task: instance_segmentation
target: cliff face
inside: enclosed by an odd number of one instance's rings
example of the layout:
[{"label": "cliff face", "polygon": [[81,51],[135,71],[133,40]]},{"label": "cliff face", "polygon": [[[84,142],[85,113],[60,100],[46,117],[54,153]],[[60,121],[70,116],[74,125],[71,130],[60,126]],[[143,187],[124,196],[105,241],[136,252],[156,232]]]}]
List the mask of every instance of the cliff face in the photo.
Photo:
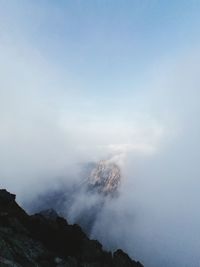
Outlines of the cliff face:
[{"label": "cliff face", "polygon": [[121,176],[120,169],[116,164],[109,161],[103,160],[101,160],[93,169],[89,175],[88,184],[92,190],[96,189],[98,193],[101,193],[107,195],[112,195],[116,193],[118,189],[119,185],[121,181]]},{"label": "cliff face", "polygon": [[5,190],[0,190],[0,266],[5,267],[11,266],[18,267],[30,267],[34,266],[41,267],[143,267],[139,262],[132,261],[127,254],[120,250],[117,250],[113,255],[109,252],[104,251],[101,244],[95,240],[90,240],[78,225],[69,225],[66,220],[60,217],[52,210],[30,216],[15,202],[15,195],[9,193]]}]

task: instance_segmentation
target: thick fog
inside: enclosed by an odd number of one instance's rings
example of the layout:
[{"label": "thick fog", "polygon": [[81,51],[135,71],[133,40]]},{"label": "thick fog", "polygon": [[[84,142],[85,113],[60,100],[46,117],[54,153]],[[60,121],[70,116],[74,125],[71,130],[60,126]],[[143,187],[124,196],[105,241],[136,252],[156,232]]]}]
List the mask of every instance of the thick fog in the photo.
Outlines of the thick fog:
[{"label": "thick fog", "polygon": [[[199,103],[200,93],[199,61],[200,57],[198,47],[191,47],[169,58],[161,58],[144,76],[140,83],[140,89],[130,96],[116,100],[116,105],[110,104],[110,109],[97,104],[98,100],[85,93],[79,82],[70,76],[70,72],[64,71],[42,56],[39,52],[16,33],[8,34],[2,30],[0,48],[0,186],[18,195],[16,200],[24,206],[41,193],[58,188],[63,184],[68,185],[81,180],[81,168],[85,164],[107,158],[111,158],[119,164],[122,172],[122,180],[119,197],[113,200],[107,199],[103,210],[99,213],[91,237],[99,239],[107,249],[122,248],[134,258],[140,260],[147,267],[171,267],[175,266],[196,267],[200,265],[200,218],[199,207],[200,169],[199,165],[200,151],[200,128],[199,123],[200,107]],[[84,194],[77,198],[78,208],[84,207]],[[74,218],[74,212],[69,220]]]},{"label": "thick fog", "polygon": [[[108,247],[112,246],[117,247],[123,244],[123,248],[133,256],[142,260],[146,266],[198,266],[200,261],[199,255],[200,237],[200,217],[198,209],[200,184],[199,177],[199,130],[198,115],[200,111],[198,102],[199,96],[199,79],[197,71],[199,58],[196,53],[194,57],[190,54],[190,61],[185,57],[180,58],[175,68],[167,69],[155,78],[153,84],[149,83],[148,97],[141,100],[140,104],[145,106],[144,110],[158,118],[163,132],[160,137],[159,144],[154,144],[155,151],[149,154],[142,151],[131,150],[127,152],[122,168],[124,178],[119,199],[114,202],[107,203],[107,207],[99,217],[93,232],[94,236],[100,238]],[[147,130],[147,136],[151,134]]]}]

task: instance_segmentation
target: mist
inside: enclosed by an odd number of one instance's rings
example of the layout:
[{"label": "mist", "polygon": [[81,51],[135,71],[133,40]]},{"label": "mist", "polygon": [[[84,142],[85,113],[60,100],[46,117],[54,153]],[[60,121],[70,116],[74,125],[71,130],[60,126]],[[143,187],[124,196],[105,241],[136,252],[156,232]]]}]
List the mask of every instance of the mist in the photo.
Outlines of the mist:
[{"label": "mist", "polygon": [[[99,212],[90,237],[98,239],[109,251],[121,247],[132,257],[141,261],[145,266],[154,267],[164,266],[169,267],[177,266],[194,267],[199,266],[200,226],[199,202],[200,174],[199,166],[200,150],[199,102],[200,96],[200,87],[199,66],[200,52],[198,46],[190,45],[175,53],[158,58],[138,81],[137,89],[129,94],[123,86],[119,91],[109,93],[101,98],[97,93],[92,93],[79,78],[70,72],[70,68],[61,66],[50,57],[41,53],[36,44],[25,38],[25,29],[17,31],[19,24],[12,33],[7,23],[1,28],[0,59],[0,181],[1,187],[17,194],[17,201],[27,208],[39,194],[60,188],[64,184],[69,187],[85,178],[81,173],[84,164],[110,158],[120,166],[122,174],[122,180],[118,198],[105,200],[103,209]],[[80,195],[76,195],[76,201],[68,214],[70,222],[75,223],[77,214],[99,201],[97,196],[90,197],[83,190]],[[97,85],[92,81],[93,91]],[[106,87],[109,92],[110,81]]]}]

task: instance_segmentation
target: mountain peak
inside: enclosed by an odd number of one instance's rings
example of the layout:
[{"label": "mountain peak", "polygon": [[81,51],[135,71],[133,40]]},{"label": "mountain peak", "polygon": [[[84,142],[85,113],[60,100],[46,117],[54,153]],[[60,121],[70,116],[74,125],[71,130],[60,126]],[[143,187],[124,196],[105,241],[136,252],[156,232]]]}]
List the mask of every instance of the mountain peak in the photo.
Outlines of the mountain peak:
[{"label": "mountain peak", "polygon": [[119,166],[115,163],[109,160],[100,160],[92,170],[89,176],[88,182],[89,186],[89,188],[96,188],[98,192],[98,193],[102,193],[106,195],[112,194],[117,192],[115,191],[117,191],[121,181],[121,172]]}]

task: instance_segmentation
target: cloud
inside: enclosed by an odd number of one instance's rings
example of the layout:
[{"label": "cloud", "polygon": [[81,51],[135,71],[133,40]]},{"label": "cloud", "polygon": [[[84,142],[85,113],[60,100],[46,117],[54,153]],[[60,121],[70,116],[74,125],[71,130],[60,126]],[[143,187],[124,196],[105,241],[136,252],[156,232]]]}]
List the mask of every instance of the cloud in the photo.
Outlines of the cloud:
[{"label": "cloud", "polygon": [[[102,105],[104,99],[100,99],[100,104],[90,93],[85,94],[85,88],[73,80],[67,71],[56,67],[51,61],[43,57],[34,45],[31,45],[22,38],[7,33],[5,28],[5,33],[1,35],[0,55],[1,59],[0,66],[1,75],[0,82],[0,185],[16,193],[20,202],[25,202],[35,197],[39,193],[57,188],[63,183],[72,184],[76,179],[80,179],[80,172],[82,164],[106,158],[110,158],[120,164],[123,175],[123,180],[119,198],[114,201],[107,201],[103,210],[99,215],[92,233],[93,237],[101,240],[106,247],[111,248],[122,247],[132,256],[144,262],[145,266],[196,266],[199,261],[199,228],[200,218],[198,210],[200,181],[199,160],[200,156],[199,137],[200,132],[199,119],[200,80],[199,75],[199,49],[192,47],[183,54],[173,55],[167,60],[163,59],[154,66],[144,78],[139,86],[141,92],[118,96],[117,104],[124,103],[119,109],[111,102],[105,110]],[[77,210],[87,197],[84,193],[79,196],[71,212],[71,220],[75,219]],[[90,198],[91,203],[87,202],[88,208],[97,200]]]},{"label": "cloud", "polygon": [[81,88],[72,89],[66,78],[61,77],[57,71],[54,72],[54,67],[47,61],[35,50],[30,46],[25,43],[17,42],[13,46],[6,37],[6,43],[2,42],[0,52],[2,60],[0,66],[1,73],[0,88],[0,114],[1,126],[0,139],[1,153],[0,151],[1,165],[0,171],[1,179],[1,185],[17,193],[20,202],[31,185],[33,194],[51,186],[58,177],[67,176],[69,180],[76,176],[79,163],[98,160],[109,155],[115,156],[121,154],[125,154],[130,150],[138,150],[145,153],[156,149],[158,140],[162,134],[161,127],[154,122],[145,124],[145,120],[140,122],[138,118],[132,118],[132,121],[124,121],[118,120],[118,113],[114,116],[107,118],[101,113],[91,115],[91,112],[80,110],[85,104],[85,99],[82,95]]},{"label": "cloud", "polygon": [[[198,102],[200,91],[198,90],[200,83],[199,76],[196,72],[199,60],[197,50],[194,58],[193,51],[189,55],[174,59],[172,68],[168,70],[168,64],[164,65],[162,78],[155,79],[153,84],[149,83],[149,92],[144,96],[145,110],[162,122],[164,133],[157,140],[159,145],[155,146],[156,152],[147,157],[146,153],[142,154],[134,146],[125,145],[127,156],[122,169],[124,178],[119,199],[114,202],[109,202],[97,220],[93,233],[94,238],[98,237],[107,247],[117,248],[121,246],[135,258],[139,258],[147,266],[197,266],[199,261],[198,249],[199,245],[199,227],[200,217],[197,211],[199,198],[198,193],[200,172],[198,167],[199,151],[199,129],[198,117],[200,110]],[[120,146],[121,151],[123,146]]]}]

